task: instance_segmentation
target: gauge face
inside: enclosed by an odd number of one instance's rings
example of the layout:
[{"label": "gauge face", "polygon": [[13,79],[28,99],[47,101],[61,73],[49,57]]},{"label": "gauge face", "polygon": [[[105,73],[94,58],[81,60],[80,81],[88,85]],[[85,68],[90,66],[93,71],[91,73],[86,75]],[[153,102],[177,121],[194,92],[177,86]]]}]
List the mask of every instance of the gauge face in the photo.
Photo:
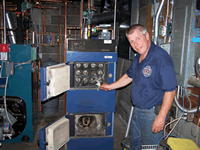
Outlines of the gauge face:
[{"label": "gauge face", "polygon": [[84,63],[83,66],[84,68],[88,68],[88,63]]},{"label": "gauge face", "polygon": [[98,70],[98,75],[103,75],[103,71],[102,70]]},{"label": "gauge face", "polygon": [[80,69],[79,71],[78,69],[76,72],[76,75],[80,75],[81,73]]},{"label": "gauge face", "polygon": [[84,70],[83,73],[83,75],[87,76],[89,74],[88,70]]},{"label": "gauge face", "polygon": [[91,68],[95,68],[96,66],[95,62],[94,64],[93,62],[91,65]]},{"label": "gauge face", "polygon": [[98,66],[99,68],[103,68],[103,64],[101,62]]},{"label": "gauge face", "polygon": [[82,67],[81,66],[81,63],[77,63],[76,66],[78,68]]}]

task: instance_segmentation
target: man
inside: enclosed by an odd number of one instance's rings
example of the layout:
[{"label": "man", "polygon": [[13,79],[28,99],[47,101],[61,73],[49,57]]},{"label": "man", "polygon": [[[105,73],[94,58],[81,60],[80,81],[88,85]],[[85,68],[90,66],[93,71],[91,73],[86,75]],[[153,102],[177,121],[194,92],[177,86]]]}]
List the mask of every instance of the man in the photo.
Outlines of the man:
[{"label": "man", "polygon": [[[137,53],[131,65],[126,74],[123,75],[120,79],[115,82],[111,84],[103,83],[100,88],[105,91],[109,90],[113,90],[127,85],[132,82],[131,98],[133,106],[135,106],[133,115],[131,123],[130,134],[130,144],[131,150],[142,150],[141,145],[158,145],[161,138],[162,138],[164,126],[167,119],[167,116],[173,101],[177,84],[175,73],[173,65],[173,61],[166,51],[159,47],[154,44],[150,39],[149,34],[145,28],[145,27],[139,24],[135,24],[137,25],[133,25],[127,30],[126,35],[131,46]],[[155,108],[160,105],[161,107],[157,116],[155,113]]]}]

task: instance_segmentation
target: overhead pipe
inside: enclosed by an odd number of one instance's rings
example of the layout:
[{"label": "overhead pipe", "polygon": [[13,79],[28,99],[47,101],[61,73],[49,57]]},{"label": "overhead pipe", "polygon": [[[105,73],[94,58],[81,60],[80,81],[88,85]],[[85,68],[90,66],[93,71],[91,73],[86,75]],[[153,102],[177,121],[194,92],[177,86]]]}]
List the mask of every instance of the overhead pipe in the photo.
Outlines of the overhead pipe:
[{"label": "overhead pipe", "polygon": [[115,0],[114,14],[114,24],[113,35],[113,39],[115,39],[115,35],[116,25],[116,10],[117,0]]},{"label": "overhead pipe", "polygon": [[57,42],[57,62],[59,62],[59,48],[60,38],[59,34],[60,30],[59,32],[60,24],[60,13],[59,15],[60,12],[58,8],[58,29]]},{"label": "overhead pipe", "polygon": [[12,29],[8,32],[10,33],[10,37],[9,37],[12,42],[12,44],[16,44],[16,41],[14,33],[12,30],[13,28],[11,21],[13,19],[10,19],[10,17],[8,13],[6,13],[7,25],[9,29]]},{"label": "overhead pipe", "polygon": [[[3,5],[0,5],[0,9],[1,21],[1,28],[4,29],[3,26]],[[3,32],[5,31],[1,30],[2,39],[2,43],[4,43],[3,40],[4,42]]]},{"label": "overhead pipe", "polygon": [[[59,60],[60,64],[62,60],[62,42],[63,44],[62,39],[62,26],[60,26],[60,62]],[[60,22],[62,25],[62,5],[61,3],[60,10]]]},{"label": "overhead pipe", "polygon": [[5,10],[5,0],[3,0],[3,8],[4,22],[4,44],[6,44],[6,26],[5,17],[6,19]]},{"label": "overhead pipe", "polygon": [[159,22],[160,13],[161,13],[163,6],[165,2],[165,0],[162,0],[159,6],[158,10],[156,14],[155,25],[154,33],[155,37],[154,35],[154,42],[156,46],[157,44],[157,42],[158,38],[157,40],[158,36]]},{"label": "overhead pipe", "polygon": [[83,0],[81,0],[80,4],[81,2],[81,6],[80,10],[81,8],[80,13],[81,13],[80,17],[81,27],[80,33],[80,37],[82,40],[83,32]]}]

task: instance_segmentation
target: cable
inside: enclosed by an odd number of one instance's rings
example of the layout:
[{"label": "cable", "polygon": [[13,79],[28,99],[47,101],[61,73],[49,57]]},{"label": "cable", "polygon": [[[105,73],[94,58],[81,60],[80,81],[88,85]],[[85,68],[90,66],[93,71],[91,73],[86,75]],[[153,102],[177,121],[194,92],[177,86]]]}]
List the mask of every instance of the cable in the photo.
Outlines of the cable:
[{"label": "cable", "polygon": [[0,76],[1,78],[3,67],[3,59],[2,61],[1,68]]},{"label": "cable", "polygon": [[196,138],[196,145],[198,142],[198,138],[199,130],[200,118],[199,118],[197,126],[197,128],[196,135],[197,133]]},{"label": "cable", "polygon": [[178,119],[176,123],[171,130],[166,137],[166,140],[169,136],[173,131],[176,126],[183,117],[182,114]]},{"label": "cable", "polygon": [[5,111],[7,119],[11,125],[12,125],[12,124],[8,115],[7,110],[6,97],[6,91],[8,82],[9,74],[6,78],[6,81],[4,93],[4,103]]},{"label": "cable", "polygon": [[33,61],[31,60],[30,60],[26,62],[17,63],[17,65],[15,67],[22,65],[31,63]]}]

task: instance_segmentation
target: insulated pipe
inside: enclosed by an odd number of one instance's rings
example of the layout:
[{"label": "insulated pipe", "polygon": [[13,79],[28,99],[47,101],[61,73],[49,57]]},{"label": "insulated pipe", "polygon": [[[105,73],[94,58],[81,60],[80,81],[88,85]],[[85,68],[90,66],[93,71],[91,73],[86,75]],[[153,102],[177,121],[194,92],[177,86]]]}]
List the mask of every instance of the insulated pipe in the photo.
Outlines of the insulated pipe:
[{"label": "insulated pipe", "polygon": [[117,0],[115,0],[114,14],[114,26],[113,35],[113,39],[115,39],[115,35],[116,23],[116,10]]},{"label": "insulated pipe", "polygon": [[119,20],[117,19],[121,18],[119,17],[120,13],[118,12],[114,12],[116,11],[112,12],[114,11],[110,12],[107,12],[99,14],[95,14],[92,19],[91,21],[91,25],[94,25],[106,23],[112,23],[114,20],[114,30],[115,28],[115,22]]},{"label": "insulated pipe", "polygon": [[10,17],[8,13],[6,13],[7,25],[10,30],[11,28],[11,31],[9,31],[10,35],[10,38],[12,42],[12,44],[16,44],[16,41],[14,33],[12,30],[13,29],[11,21],[13,19],[10,19]]},{"label": "insulated pipe", "polygon": [[6,22],[5,17],[6,19],[5,12],[5,0],[3,0],[3,8],[4,22],[4,44],[6,44],[6,23],[5,20]]},{"label": "insulated pipe", "polygon": [[162,8],[164,4],[165,0],[162,0],[160,4],[156,15],[155,23],[154,36],[155,34],[154,41],[155,45],[157,45],[158,32],[159,24],[159,17],[162,10]]},{"label": "insulated pipe", "polygon": [[175,95],[174,99],[175,103],[180,110],[187,113],[196,113],[197,109],[197,107],[191,109],[183,108],[178,101],[178,100]]},{"label": "insulated pipe", "polygon": [[187,82],[187,83],[196,87],[200,88],[200,80],[194,79],[196,78],[188,77]]}]

